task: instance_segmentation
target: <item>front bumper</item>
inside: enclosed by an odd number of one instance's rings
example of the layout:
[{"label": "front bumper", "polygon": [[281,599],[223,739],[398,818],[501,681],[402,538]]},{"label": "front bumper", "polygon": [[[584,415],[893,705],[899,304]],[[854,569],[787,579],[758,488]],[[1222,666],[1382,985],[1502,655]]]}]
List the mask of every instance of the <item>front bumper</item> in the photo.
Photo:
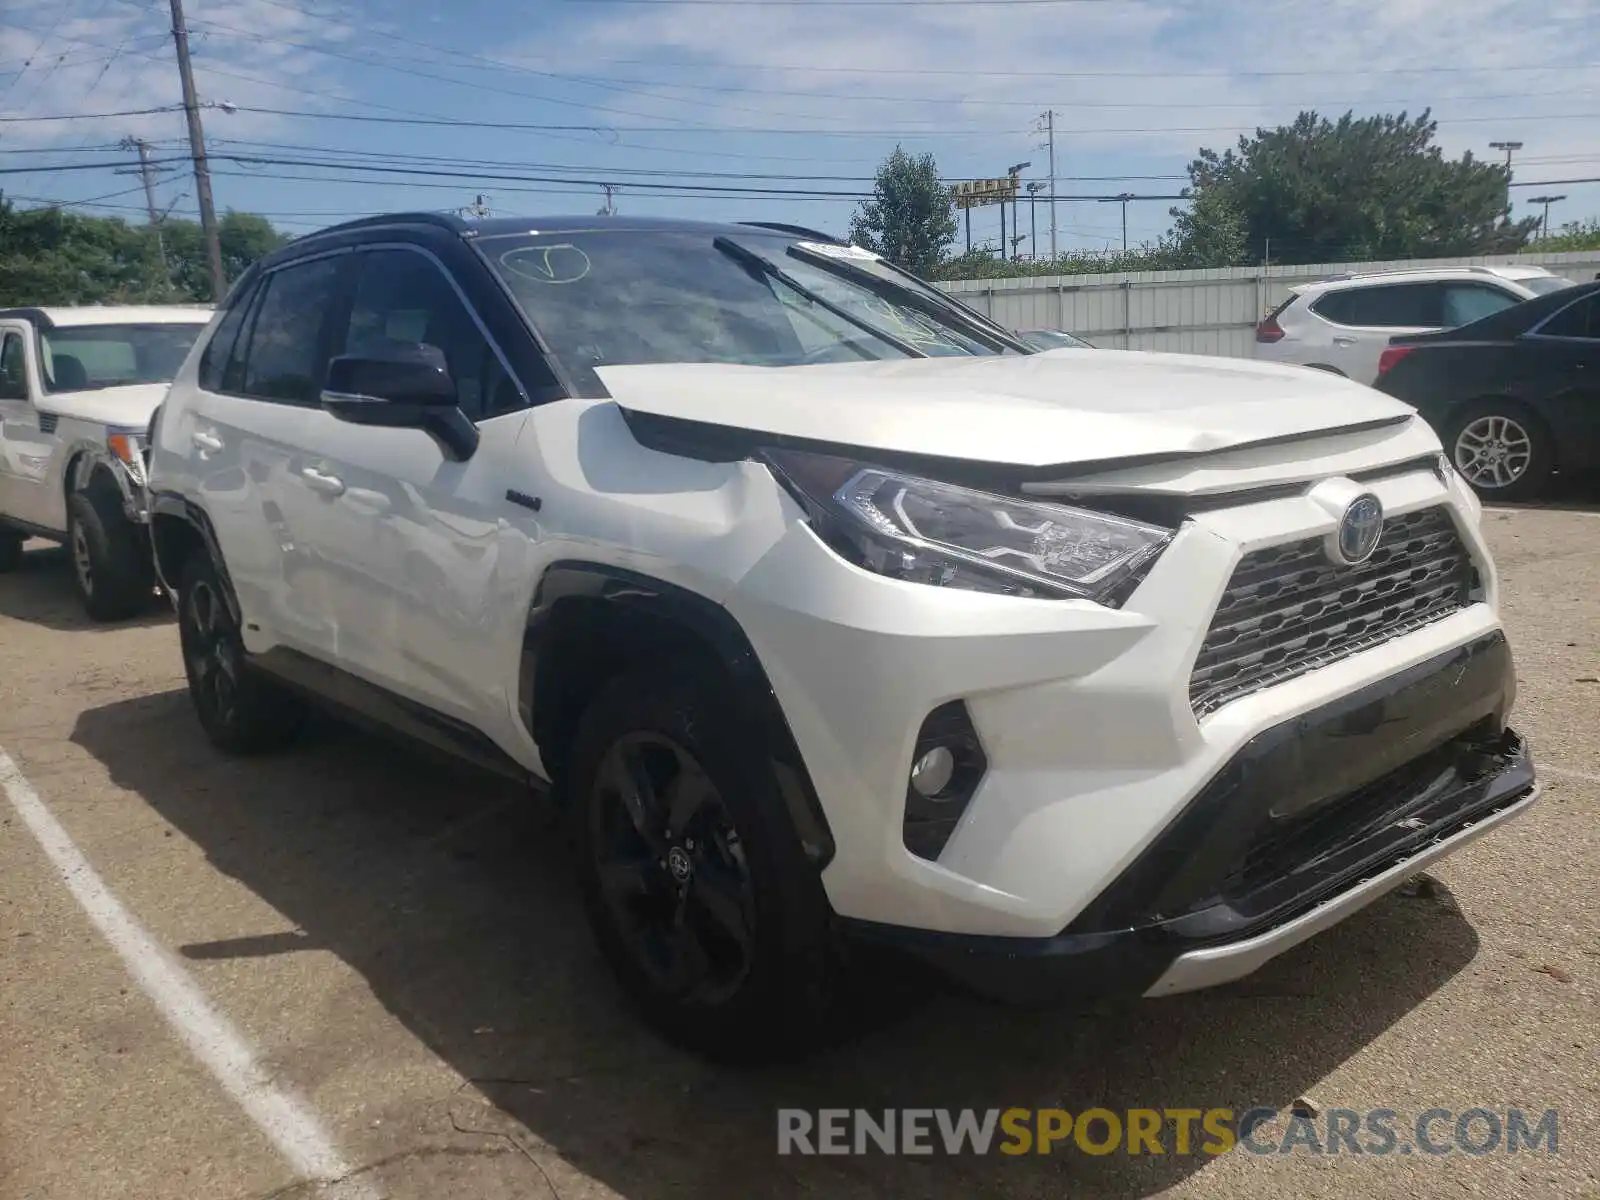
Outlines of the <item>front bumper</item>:
[{"label": "front bumper", "polygon": [[866,922],[845,923],[856,939],[910,954],[981,993],[1021,1003],[1087,995],[1164,995],[1210,986],[1246,976],[1270,959],[1377,899],[1410,876],[1532,805],[1539,794],[1526,747],[1502,722],[1511,691],[1510,658],[1503,636],[1494,634],[1258,735],[1100,895],[1059,934],[1045,938],[1012,938],[936,933]]},{"label": "front bumper", "polygon": [[[1234,699],[1197,718],[1190,697],[1192,672],[1221,598],[1244,555],[1331,533],[1335,517],[1305,494],[1249,495],[1235,507],[1199,507],[1123,608],[1113,610],[1085,602],[992,596],[891,580],[853,567],[834,555],[796,515],[793,523],[723,600],[750,639],[799,748],[837,849],[821,875],[828,899],[840,918],[903,929],[1015,939],[1053,939],[1085,913],[1256,738],[1499,632],[1496,579],[1471,496],[1454,479],[1422,466],[1368,483],[1391,517],[1436,508],[1449,512],[1479,577],[1469,603],[1423,626]],[[951,700],[963,700],[988,764],[982,780],[935,862],[910,853],[902,837],[907,777],[920,728],[929,714]],[[1441,742],[1487,714],[1487,708],[1440,732]],[[1375,766],[1368,781],[1395,764]]]}]

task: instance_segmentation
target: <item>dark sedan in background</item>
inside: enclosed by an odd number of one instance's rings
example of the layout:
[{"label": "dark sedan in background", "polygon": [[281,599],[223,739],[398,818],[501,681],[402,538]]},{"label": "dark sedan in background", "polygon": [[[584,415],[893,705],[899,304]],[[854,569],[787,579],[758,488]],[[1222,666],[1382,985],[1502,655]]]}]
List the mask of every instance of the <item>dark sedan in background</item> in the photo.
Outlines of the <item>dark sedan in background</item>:
[{"label": "dark sedan in background", "polygon": [[1554,472],[1573,473],[1600,469],[1600,283],[1590,283],[1529,300],[1452,331],[1394,337],[1382,355],[1376,388],[1416,407],[1438,432],[1450,460],[1484,498],[1521,499],[1540,494]]}]

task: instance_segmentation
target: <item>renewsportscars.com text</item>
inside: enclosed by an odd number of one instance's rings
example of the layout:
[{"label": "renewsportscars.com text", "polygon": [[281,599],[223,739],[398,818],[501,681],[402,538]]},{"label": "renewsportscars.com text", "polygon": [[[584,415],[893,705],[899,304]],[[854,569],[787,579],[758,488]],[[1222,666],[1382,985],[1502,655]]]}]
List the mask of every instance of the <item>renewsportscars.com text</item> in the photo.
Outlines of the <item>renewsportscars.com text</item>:
[{"label": "renewsportscars.com text", "polygon": [[935,1155],[1042,1155],[1061,1153],[1152,1155],[1221,1155],[1237,1150],[1259,1155],[1473,1155],[1559,1152],[1558,1111],[1475,1108],[1458,1111],[1434,1107],[1409,1116],[1392,1109],[1330,1109],[1316,1116],[1261,1107],[1247,1110],[1186,1108],[1113,1110],[1098,1107],[1075,1113],[1062,1109],[779,1109],[776,1146],[780,1155]]}]

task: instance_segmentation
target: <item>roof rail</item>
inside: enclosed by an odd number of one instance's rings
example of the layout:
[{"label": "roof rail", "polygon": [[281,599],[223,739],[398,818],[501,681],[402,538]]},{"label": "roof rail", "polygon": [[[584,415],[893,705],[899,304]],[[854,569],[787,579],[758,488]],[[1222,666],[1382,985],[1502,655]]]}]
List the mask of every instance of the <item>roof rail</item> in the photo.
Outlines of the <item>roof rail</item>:
[{"label": "roof rail", "polygon": [[401,224],[426,224],[438,226],[454,232],[463,232],[468,226],[466,221],[455,215],[436,212],[402,212],[354,219],[317,230],[304,236],[308,238],[368,227]]},{"label": "roof rail", "polygon": [[743,221],[738,224],[750,227],[761,228],[794,235],[838,245],[848,244],[838,237],[801,226],[774,222],[756,221]]}]

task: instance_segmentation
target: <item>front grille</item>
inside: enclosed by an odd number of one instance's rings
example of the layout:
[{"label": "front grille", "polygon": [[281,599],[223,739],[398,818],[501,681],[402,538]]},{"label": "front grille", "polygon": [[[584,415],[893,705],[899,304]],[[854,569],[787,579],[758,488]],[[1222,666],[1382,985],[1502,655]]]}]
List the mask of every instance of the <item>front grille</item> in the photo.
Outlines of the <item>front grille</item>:
[{"label": "front grille", "polygon": [[1345,658],[1431,623],[1469,604],[1474,575],[1470,556],[1447,509],[1439,506],[1387,519],[1373,557],[1355,567],[1338,566],[1329,562],[1319,537],[1253,552],[1240,562],[1218,607],[1191,676],[1190,695],[1193,712],[1201,717],[1236,699]]}]

